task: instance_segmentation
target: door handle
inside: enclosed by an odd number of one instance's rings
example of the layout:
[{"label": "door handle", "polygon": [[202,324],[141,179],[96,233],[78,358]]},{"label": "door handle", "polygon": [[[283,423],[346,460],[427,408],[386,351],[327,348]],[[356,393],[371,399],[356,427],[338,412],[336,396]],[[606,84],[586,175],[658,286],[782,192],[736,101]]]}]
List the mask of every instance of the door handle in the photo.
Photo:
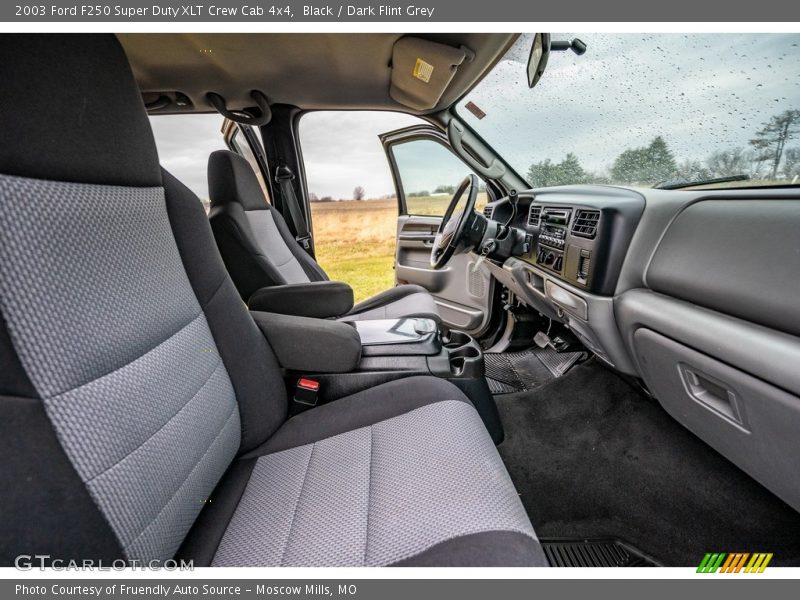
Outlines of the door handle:
[{"label": "door handle", "polygon": [[435,238],[435,234],[400,234],[399,239],[402,241],[415,241],[422,242],[428,244],[432,244]]},{"label": "door handle", "polygon": [[686,389],[690,396],[700,403],[704,404],[738,423],[743,425],[743,420],[740,410],[737,394],[724,383],[685,365],[680,365]]}]

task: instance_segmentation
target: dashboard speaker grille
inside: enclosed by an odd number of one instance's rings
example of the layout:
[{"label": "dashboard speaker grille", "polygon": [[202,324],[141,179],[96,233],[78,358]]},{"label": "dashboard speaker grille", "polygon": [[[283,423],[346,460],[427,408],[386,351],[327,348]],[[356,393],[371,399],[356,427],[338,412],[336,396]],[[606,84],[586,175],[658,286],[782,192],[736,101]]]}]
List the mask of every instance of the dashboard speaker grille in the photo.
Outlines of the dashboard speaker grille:
[{"label": "dashboard speaker grille", "polygon": [[539,226],[540,222],[542,206],[541,205],[531,204],[529,211],[528,220],[528,226]]},{"label": "dashboard speaker grille", "polygon": [[600,217],[600,212],[592,210],[577,210],[571,233],[576,236],[590,239],[594,239],[597,231],[597,228]]}]

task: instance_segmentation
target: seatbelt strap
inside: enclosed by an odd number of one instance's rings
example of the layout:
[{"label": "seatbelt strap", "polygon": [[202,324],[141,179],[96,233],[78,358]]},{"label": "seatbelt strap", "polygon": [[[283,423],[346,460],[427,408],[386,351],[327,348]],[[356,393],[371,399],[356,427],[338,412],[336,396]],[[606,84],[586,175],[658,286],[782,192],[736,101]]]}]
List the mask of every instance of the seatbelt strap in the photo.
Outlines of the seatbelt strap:
[{"label": "seatbelt strap", "polygon": [[296,177],[287,165],[279,165],[276,170],[275,179],[281,191],[281,196],[288,210],[296,235],[296,240],[306,252],[310,252],[311,244],[311,236],[305,220],[302,215],[292,182]]}]

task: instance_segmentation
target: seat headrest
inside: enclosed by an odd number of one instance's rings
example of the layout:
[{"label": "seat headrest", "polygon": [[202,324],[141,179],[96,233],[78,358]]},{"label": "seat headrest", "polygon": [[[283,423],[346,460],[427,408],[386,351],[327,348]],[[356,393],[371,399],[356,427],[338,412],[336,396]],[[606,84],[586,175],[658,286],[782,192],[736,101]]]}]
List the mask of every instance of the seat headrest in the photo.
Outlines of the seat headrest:
[{"label": "seat headrest", "polygon": [[5,34],[0,37],[0,129],[4,138],[0,148],[0,173],[32,178],[73,182],[137,186],[161,186],[161,174],[153,135],[140,94],[124,51],[114,35],[68,34]]},{"label": "seat headrest", "polygon": [[254,171],[249,162],[241,156],[228,150],[218,150],[210,154],[208,168],[208,177],[209,199],[212,207],[233,203],[238,203],[246,210],[269,209],[268,205]]}]

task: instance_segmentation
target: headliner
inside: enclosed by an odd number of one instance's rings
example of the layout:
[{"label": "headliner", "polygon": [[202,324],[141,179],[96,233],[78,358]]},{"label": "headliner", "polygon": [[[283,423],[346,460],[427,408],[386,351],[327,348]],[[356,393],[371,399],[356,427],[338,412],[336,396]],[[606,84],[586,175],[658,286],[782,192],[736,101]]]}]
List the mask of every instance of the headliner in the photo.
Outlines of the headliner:
[{"label": "headliner", "polygon": [[461,66],[437,106],[430,111],[415,111],[396,102],[389,95],[391,72],[390,65],[393,43],[406,34],[391,33],[371,34],[352,33],[296,34],[117,34],[129,59],[142,92],[183,92],[193,101],[191,112],[212,112],[213,108],[205,101],[205,94],[212,90],[226,98],[229,107],[236,109],[252,105],[248,91],[260,88],[273,104],[290,104],[305,110],[324,109],[353,109],[394,110],[413,114],[434,113],[449,107],[474,86],[503,55],[516,38],[517,34],[450,33],[440,34],[413,34],[419,37],[455,46],[464,45],[475,52],[475,58]]}]

